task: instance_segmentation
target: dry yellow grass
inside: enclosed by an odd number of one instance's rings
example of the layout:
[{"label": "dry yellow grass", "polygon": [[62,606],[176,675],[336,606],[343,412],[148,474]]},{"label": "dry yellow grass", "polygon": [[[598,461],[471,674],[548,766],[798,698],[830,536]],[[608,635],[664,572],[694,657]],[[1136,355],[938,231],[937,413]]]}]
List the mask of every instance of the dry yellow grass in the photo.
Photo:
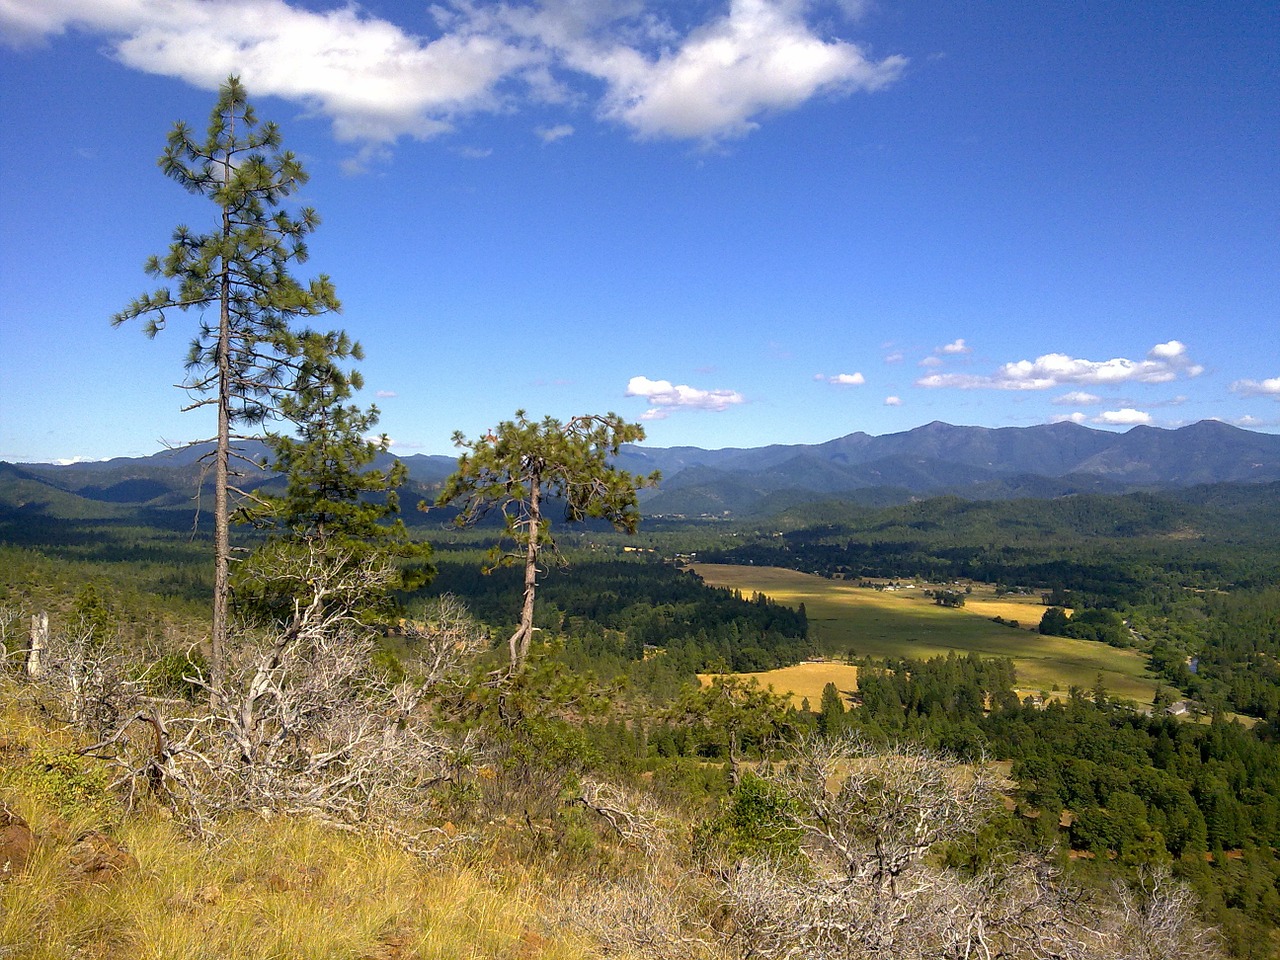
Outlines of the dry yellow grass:
[{"label": "dry yellow grass", "polygon": [[[817,710],[820,704],[823,690],[827,683],[834,682],[843,695],[857,690],[857,666],[825,660],[823,662],[809,662],[770,671],[740,674],[736,676],[756,679],[762,687],[770,688],[776,693],[789,695],[794,706],[800,707],[804,698],[809,700],[811,709]],[[704,685],[709,684],[713,675],[698,675]],[[846,706],[850,702],[846,696]]]},{"label": "dry yellow grass", "polygon": [[[59,814],[52,799],[16,776],[36,748],[67,749],[71,740],[44,727],[10,701],[0,712],[0,794],[37,837],[34,854],[24,873],[0,883],[0,959],[12,960],[84,960],[126,958],[133,960],[476,960],[586,960],[595,954],[581,936],[546,922],[548,900],[556,895],[552,872],[531,872],[505,861],[499,848],[468,846],[465,855],[444,853],[430,860],[412,854],[388,837],[345,832],[304,817],[242,815],[217,823],[217,838],[209,842],[194,841],[160,811],[124,813],[120,806]],[[72,868],[73,842],[88,829],[105,832],[127,848],[138,864],[102,884],[78,878]],[[0,704],[9,691],[0,682]]]},{"label": "dry yellow grass", "polygon": [[582,960],[591,955],[579,938],[548,930],[541,921],[536,887],[494,878],[481,866],[442,863],[432,866],[383,839],[349,835],[305,819],[283,818],[269,822],[251,817],[228,824],[223,839],[209,846],[188,841],[172,824],[151,816],[131,816],[113,831],[139,860],[139,868],[104,886],[75,880],[67,872],[66,845],[50,838],[43,816],[35,815],[32,827],[45,837],[27,874],[0,886],[0,956],[30,960],[69,960],[74,957],[128,957],[140,960],[278,960],[476,960],[493,956],[545,960]]},{"label": "dry yellow grass", "polygon": [[1039,601],[999,599],[977,596],[967,597],[965,611],[988,619],[999,616],[1007,620],[1016,620],[1023,629],[1036,630],[1046,609]]}]

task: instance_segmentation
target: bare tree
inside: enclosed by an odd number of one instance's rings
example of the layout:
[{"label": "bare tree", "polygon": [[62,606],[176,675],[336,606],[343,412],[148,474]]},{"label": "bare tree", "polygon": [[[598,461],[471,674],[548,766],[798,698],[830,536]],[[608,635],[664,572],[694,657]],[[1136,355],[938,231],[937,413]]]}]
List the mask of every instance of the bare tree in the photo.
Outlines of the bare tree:
[{"label": "bare tree", "polygon": [[1140,870],[1136,887],[1117,882],[1114,887],[1114,911],[1109,920],[1109,935],[1117,960],[1216,960],[1225,956],[1217,931],[1198,921],[1196,897],[1187,885],[1173,879],[1166,867]]},{"label": "bare tree", "polygon": [[887,752],[854,735],[833,738],[805,737],[796,743],[783,767],[765,773],[797,799],[798,823],[817,844],[819,856],[833,859],[842,876],[867,881],[890,896],[898,896],[902,876],[938,844],[969,835],[993,813],[999,801],[998,780],[985,763],[966,765],[913,744],[902,744]]},{"label": "bare tree", "polygon": [[699,912],[696,906],[714,904],[714,897],[705,877],[684,867],[676,849],[685,841],[679,820],[669,816],[642,794],[607,782],[585,778],[570,803],[581,806],[597,815],[618,841],[643,853],[643,868],[634,875],[589,884],[562,897],[558,921],[591,935],[603,956],[619,956],[634,960],[711,960],[730,957],[731,946],[713,925],[714,911]]},{"label": "bare tree", "polygon": [[462,668],[487,647],[488,633],[473,619],[464,602],[450,592],[429,600],[419,616],[405,623],[405,639],[410,648],[411,667],[422,689],[433,689],[442,685],[455,685],[462,679]]},{"label": "bare tree", "polygon": [[45,669],[44,662],[49,641],[49,624],[47,612],[41,611],[31,615],[30,637],[25,662],[25,670],[28,677],[32,679],[40,679]]},{"label": "bare tree", "polygon": [[[169,804],[197,832],[207,832],[221,813],[244,809],[313,814],[340,825],[376,824],[393,828],[416,849],[423,847],[407,824],[420,817],[426,790],[450,775],[459,746],[434,725],[427,701],[442,689],[460,683],[470,660],[483,643],[483,634],[455,599],[438,601],[427,621],[412,626],[419,659],[410,662],[404,678],[393,680],[372,665],[378,636],[353,613],[364,590],[388,584],[397,574],[385,560],[317,552],[290,555],[273,575],[309,585],[309,594],[296,600],[293,616],[262,636],[234,635],[219,680],[195,674],[187,679],[209,692],[212,711],[184,702],[135,696],[134,707],[81,753],[105,759],[120,769],[120,785],[131,798],[144,792]],[[70,689],[71,678],[93,675],[71,657],[60,658],[46,683],[53,689]]]},{"label": "bare tree", "polygon": [[364,591],[388,587],[397,575],[391,564],[374,556],[356,558],[315,551],[296,555],[271,575],[310,585],[309,595],[296,601],[294,615],[261,643],[246,645],[227,659],[225,680],[212,688],[217,739],[203,759],[214,775],[210,788],[220,795],[222,806],[315,812],[348,823],[385,813],[393,816],[419,805],[424,789],[444,778],[451,753],[447,740],[430,725],[420,709],[429,691],[450,677],[476,650],[460,610],[450,610],[445,631],[431,632],[425,673],[393,683],[371,668],[377,635],[354,615]]},{"label": "bare tree", "polygon": [[563,898],[563,916],[555,918],[566,925],[589,934],[597,943],[602,957],[620,956],[633,960],[715,960],[729,957],[731,948],[707,918],[691,915],[686,906],[706,898],[707,891],[699,887],[695,878],[688,876],[669,878],[657,876],[652,872],[592,886]]},{"label": "bare tree", "polygon": [[49,630],[47,615],[42,614],[39,626],[33,626],[32,649],[39,653],[27,657],[28,678],[37,682],[36,695],[50,714],[64,722],[99,735],[115,726],[123,716],[135,708],[143,691],[143,685],[137,678],[139,667],[135,659],[128,654],[116,636],[98,637],[90,624],[80,622],[61,629]]},{"label": "bare tree", "polygon": [[742,864],[727,880],[724,891],[735,916],[734,937],[744,956],[786,960],[853,960],[857,958],[1056,958],[1084,960],[1100,942],[1075,897],[1038,858],[1015,858],[970,877],[937,864],[938,846],[973,833],[993,813],[999,800],[998,779],[985,763],[966,765],[910,744],[880,751],[855,737],[801,739],[785,762],[761,771],[792,798],[792,816],[806,837],[804,870],[760,860]]},{"label": "bare tree", "polygon": [[16,607],[5,605],[0,607],[0,671],[10,666],[15,651],[10,648],[16,644],[19,631],[19,625],[23,618],[22,611]]},{"label": "bare tree", "polygon": [[576,795],[569,802],[574,805],[579,805],[599,816],[622,842],[638,847],[651,857],[663,850],[664,840],[673,828],[673,824],[648,802],[632,793],[607,782],[586,778],[581,783]]}]

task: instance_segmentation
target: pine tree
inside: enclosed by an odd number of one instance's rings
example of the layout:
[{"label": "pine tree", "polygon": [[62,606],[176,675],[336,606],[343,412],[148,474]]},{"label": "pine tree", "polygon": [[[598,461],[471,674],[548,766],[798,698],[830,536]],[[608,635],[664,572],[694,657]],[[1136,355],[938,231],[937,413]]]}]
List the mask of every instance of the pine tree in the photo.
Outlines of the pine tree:
[{"label": "pine tree", "polygon": [[657,472],[641,478],[619,469],[611,462],[624,443],[642,440],[645,432],[639,424],[626,423],[617,414],[576,416],[563,423],[549,416],[540,422],[528,420],[523,409],[483,437],[469,441],[458,431],[453,443],[464,450],[455,473],[447,479],[436,505],[461,504],[456,522],[461,526],[474,525],[495,509],[503,515],[507,538],[515,543],[515,552],[507,552],[500,543],[491,554],[488,569],[521,561],[524,566],[524,593],[519,625],[509,640],[511,674],[522,671],[531,643],[539,558],[544,547],[556,548],[544,507],[550,497],[563,501],[566,520],[605,519],[617,529],[633,534],[639,522],[637,488],[658,483]]},{"label": "pine tree", "polygon": [[[380,417],[376,406],[362,408],[350,400],[363,385],[359,370],[343,370],[341,361],[363,359],[362,348],[342,331],[319,333],[308,331],[299,337],[300,353],[293,390],[280,399],[279,416],[296,426],[296,436],[270,432],[266,438],[274,456],[266,466],[285,478],[287,485],[283,495],[259,494],[241,518],[274,531],[270,539],[237,573],[235,581],[238,607],[275,620],[288,618],[295,591],[286,580],[262,576],[275,567],[282,552],[301,550],[317,552],[328,559],[356,566],[373,554],[402,560],[396,587],[409,591],[421,586],[431,577],[430,545],[412,541],[399,514],[397,488],[407,482],[407,468],[397,460],[384,470],[371,466],[389,448],[389,437],[369,438]],[[388,610],[388,596],[371,593],[363,607],[365,613]]]},{"label": "pine tree", "polygon": [[818,722],[819,731],[823,734],[829,736],[835,736],[844,729],[845,715],[845,708],[843,699],[835,683],[829,681],[822,690]]},{"label": "pine tree", "polygon": [[231,496],[240,492],[232,485],[234,442],[241,438],[232,428],[260,423],[278,409],[282,389],[291,381],[299,346],[290,322],[341,308],[330,280],[322,275],[303,286],[290,274],[290,265],[307,260],[306,237],[319,223],[315,212],[307,207],[292,213],[281,208],[282,202],[308,181],[307,175],[293,154],[282,150],[279,129],[270,122],[260,126],[239,79],[232,76],[221,86],[204,141],[197,140],[184,122],[175,124],[158,164],[165,174],[191,192],[211,199],[218,211],[218,222],[208,233],[193,233],[185,224],[176,229],[166,257],[151,257],[146,266],[148,274],[178,283],[176,292],[166,286],[136,299],[112,319],[114,325],[145,317],[143,332],[151,338],[166,327],[170,310],[198,310],[202,316],[189,352],[184,389],[200,396],[187,409],[216,405],[217,425],[213,440],[215,581],[210,649],[211,681],[218,686],[228,631]]}]

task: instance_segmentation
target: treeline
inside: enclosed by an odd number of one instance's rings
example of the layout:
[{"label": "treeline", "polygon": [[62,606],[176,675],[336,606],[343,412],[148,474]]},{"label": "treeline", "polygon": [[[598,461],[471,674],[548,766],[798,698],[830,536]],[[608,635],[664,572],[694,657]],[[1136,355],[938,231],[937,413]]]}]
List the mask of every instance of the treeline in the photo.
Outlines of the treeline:
[{"label": "treeline", "polygon": [[1039,633],[1044,634],[1100,642],[1116,647],[1134,646],[1133,635],[1120,614],[1114,610],[1096,609],[1079,610],[1071,614],[1059,607],[1050,607],[1044,613],[1039,625]]},{"label": "treeline", "polygon": [[[729,589],[709,587],[692,573],[655,559],[595,559],[578,557],[570,567],[549,569],[539,581],[537,624],[542,630],[565,634],[569,643],[616,666],[661,657],[671,672],[686,679],[697,672],[709,670],[747,672],[771,669],[800,661],[811,653],[806,612],[780,605],[759,594],[749,598]],[[522,572],[508,566],[485,575],[478,564],[441,558],[431,592],[455,594],[466,601],[475,617],[499,631],[512,626],[520,604]]]},{"label": "treeline", "polygon": [[1085,495],[1049,500],[971,502],[948,496],[882,510],[840,510],[841,521],[764,531],[741,545],[703,556],[706,561],[781,566],[825,575],[852,578],[922,578],[936,581],[967,579],[1065,592],[1064,605],[1087,607],[1169,602],[1188,589],[1251,589],[1280,581],[1280,556],[1273,547],[1280,537],[1280,499],[1276,484],[1252,486],[1224,485],[1163,494]]}]

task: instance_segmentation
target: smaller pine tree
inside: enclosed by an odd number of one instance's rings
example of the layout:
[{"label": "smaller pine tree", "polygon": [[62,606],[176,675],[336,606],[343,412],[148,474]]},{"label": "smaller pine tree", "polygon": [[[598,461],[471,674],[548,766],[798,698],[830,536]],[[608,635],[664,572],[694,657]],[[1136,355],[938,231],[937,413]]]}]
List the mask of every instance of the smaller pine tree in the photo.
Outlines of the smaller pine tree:
[{"label": "smaller pine tree", "polygon": [[828,736],[835,736],[844,729],[845,721],[845,708],[842,696],[833,682],[828,682],[823,688],[819,713],[818,726],[821,733]]},{"label": "smaller pine tree", "polygon": [[[264,576],[283,552],[306,550],[351,564],[360,564],[376,553],[399,561],[398,589],[410,592],[425,584],[432,575],[429,544],[412,541],[399,513],[396,489],[407,481],[407,467],[395,460],[386,470],[371,466],[389,447],[389,437],[370,438],[379,416],[376,406],[365,408],[349,401],[364,384],[358,371],[342,369],[343,361],[364,359],[361,347],[341,331],[322,333],[308,331],[301,336],[294,387],[279,403],[280,414],[296,426],[296,435],[269,433],[266,439],[273,455],[267,465],[287,481],[283,495],[261,494],[253,507],[242,512],[241,519],[271,529],[270,539],[242,567],[237,578],[237,606],[243,613],[275,620],[288,617],[296,590]],[[388,595],[369,596],[365,614],[387,613],[395,606]]]}]

